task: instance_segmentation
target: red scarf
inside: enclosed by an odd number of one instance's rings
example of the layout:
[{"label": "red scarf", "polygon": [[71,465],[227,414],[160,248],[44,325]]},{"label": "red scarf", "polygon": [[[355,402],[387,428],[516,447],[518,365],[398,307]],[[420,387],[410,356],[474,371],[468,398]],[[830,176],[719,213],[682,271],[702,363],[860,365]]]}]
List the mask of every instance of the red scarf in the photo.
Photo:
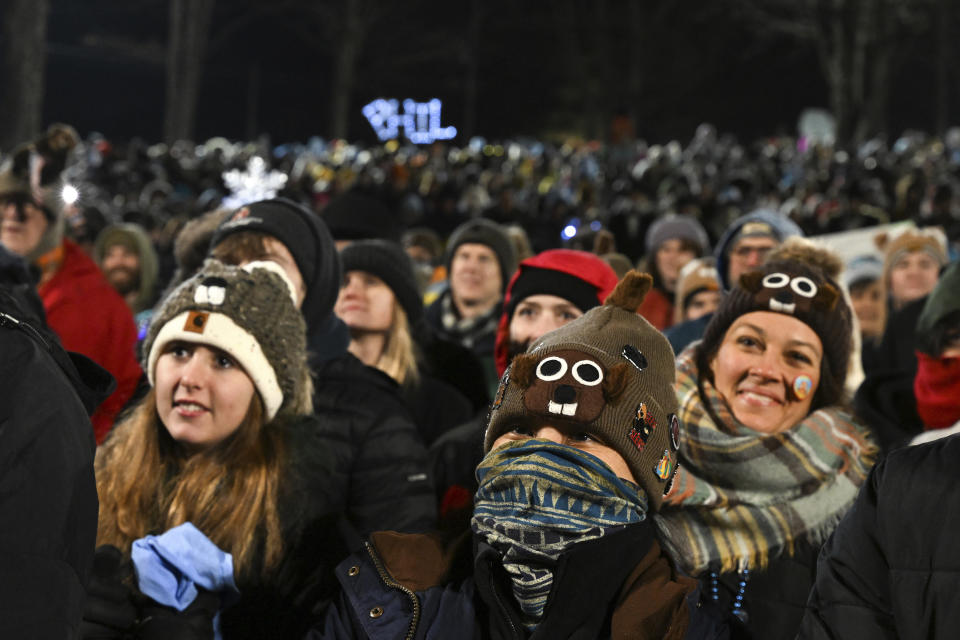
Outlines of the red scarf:
[{"label": "red scarf", "polygon": [[936,358],[917,351],[918,367],[914,385],[918,413],[927,430],[951,427],[960,420],[960,357]]}]

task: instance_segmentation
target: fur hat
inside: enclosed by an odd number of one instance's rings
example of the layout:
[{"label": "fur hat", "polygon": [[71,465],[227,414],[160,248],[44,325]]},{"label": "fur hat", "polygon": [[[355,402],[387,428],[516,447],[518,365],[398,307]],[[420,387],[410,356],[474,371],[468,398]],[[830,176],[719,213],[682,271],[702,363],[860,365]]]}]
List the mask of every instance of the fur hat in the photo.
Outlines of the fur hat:
[{"label": "fur hat", "polygon": [[651,287],[650,275],[631,270],[617,286],[602,306],[593,308],[583,316],[540,338],[526,353],[516,357],[502,378],[491,410],[485,437],[485,453],[491,449],[494,441],[508,431],[522,425],[559,423],[569,425],[581,425],[622,456],[654,510],[658,509],[676,471],[679,437],[678,404],[674,388],[675,377],[674,354],[667,339],[635,311]]},{"label": "fur hat", "polygon": [[228,266],[214,260],[208,260],[196,275],[183,283],[164,300],[155,312],[144,345],[146,360],[144,367],[151,385],[155,384],[156,362],[167,344],[178,341],[212,346],[227,353],[239,363],[253,382],[263,402],[267,420],[272,420],[278,413],[304,415],[312,412],[312,384],[306,360],[305,322],[294,302],[294,287],[280,267],[272,262],[254,262],[242,267]]},{"label": "fur hat", "polygon": [[812,404],[813,410],[836,403],[842,396],[853,344],[853,313],[836,278],[842,268],[842,261],[834,254],[799,239],[777,250],[759,270],[742,275],[739,282],[725,297],[707,327],[699,348],[700,353],[711,355],[716,352],[730,326],[738,317],[754,311],[763,311],[780,313],[794,317],[806,324],[818,335],[823,347],[820,382]]},{"label": "fur hat", "polygon": [[506,287],[508,281],[516,269],[516,260],[514,246],[506,232],[498,223],[482,218],[478,218],[462,224],[453,231],[448,241],[445,265],[449,274],[452,260],[457,248],[463,244],[473,243],[485,245],[493,251],[497,258],[501,273],[502,287]]},{"label": "fur hat", "polygon": [[340,252],[344,273],[351,271],[362,271],[370,273],[383,280],[391,290],[404,311],[411,326],[417,325],[423,314],[423,305],[410,259],[397,243],[383,240],[359,240],[343,248]]},{"label": "fur hat", "polygon": [[890,272],[895,265],[909,253],[921,251],[931,256],[941,267],[947,263],[945,243],[942,233],[932,229],[908,229],[892,238],[885,233],[878,234],[874,239],[875,243],[884,253],[883,273],[885,286],[889,287]]},{"label": "fur hat", "polygon": [[15,199],[32,203],[44,212],[48,225],[37,246],[24,258],[29,262],[57,247],[61,244],[65,227],[62,173],[66,167],[70,153],[79,142],[79,136],[73,128],[64,124],[53,124],[35,141],[21,145],[13,151],[10,159],[0,171],[0,198]]}]

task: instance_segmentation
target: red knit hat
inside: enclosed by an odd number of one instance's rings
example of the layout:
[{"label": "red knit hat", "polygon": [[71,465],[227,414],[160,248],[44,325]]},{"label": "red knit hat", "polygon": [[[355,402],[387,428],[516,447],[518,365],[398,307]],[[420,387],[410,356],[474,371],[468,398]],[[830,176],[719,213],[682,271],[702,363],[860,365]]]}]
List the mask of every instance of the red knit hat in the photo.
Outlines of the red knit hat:
[{"label": "red knit hat", "polygon": [[[506,290],[503,306],[504,310],[498,326],[494,352],[498,375],[502,375],[509,363],[509,328],[512,312],[523,298],[540,293],[546,293],[566,298],[562,293],[546,288],[540,292],[529,289],[521,292],[522,297],[514,297],[514,291],[524,273],[534,270],[558,272],[558,275],[575,278],[596,289],[596,302],[593,306],[599,306],[614,289],[618,281],[616,274],[606,262],[594,254],[582,251],[563,249],[552,249],[538,254],[521,262],[518,269],[511,278]],[[580,308],[582,301],[570,300]],[[584,312],[588,311],[589,307],[580,309]]]}]

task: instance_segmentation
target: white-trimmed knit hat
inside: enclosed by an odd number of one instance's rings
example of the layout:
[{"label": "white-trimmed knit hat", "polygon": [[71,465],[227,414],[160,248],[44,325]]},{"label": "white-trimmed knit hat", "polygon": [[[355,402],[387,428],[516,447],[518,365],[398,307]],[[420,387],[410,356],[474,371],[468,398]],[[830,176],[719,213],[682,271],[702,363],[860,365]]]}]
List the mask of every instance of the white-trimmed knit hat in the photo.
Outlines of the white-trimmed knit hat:
[{"label": "white-trimmed knit hat", "polygon": [[228,266],[214,260],[208,260],[196,275],[179,286],[158,308],[144,343],[145,367],[151,386],[155,384],[156,362],[168,344],[177,341],[210,346],[223,351],[235,359],[252,381],[263,402],[267,420],[271,420],[281,412],[301,415],[312,412],[312,385],[306,360],[305,324],[294,300],[294,286],[277,263],[263,261],[251,263],[243,267]]}]

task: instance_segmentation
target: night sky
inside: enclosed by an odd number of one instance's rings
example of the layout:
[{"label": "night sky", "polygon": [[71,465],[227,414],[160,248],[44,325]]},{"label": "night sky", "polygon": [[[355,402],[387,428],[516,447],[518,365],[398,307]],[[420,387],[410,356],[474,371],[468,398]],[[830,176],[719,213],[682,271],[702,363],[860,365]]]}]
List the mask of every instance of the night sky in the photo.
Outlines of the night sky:
[{"label": "night sky", "polygon": [[[653,142],[689,139],[698,123],[707,121],[744,139],[795,131],[798,114],[806,107],[827,107],[827,96],[813,49],[747,26],[711,2],[692,0],[665,12],[642,43],[632,42],[623,24],[626,2],[607,1],[608,18],[601,28],[592,13],[594,3],[569,1],[574,24],[556,15],[558,3],[520,3],[494,0],[483,2],[476,133],[492,138],[590,132],[583,122],[583,91],[592,91],[608,113],[621,108],[635,112],[637,134]],[[210,38],[218,44],[206,56],[195,138],[202,140],[215,135],[241,140],[253,133],[267,133],[275,143],[329,135],[329,109],[333,45],[319,28],[311,30],[296,0],[286,3],[291,9],[267,11],[251,0],[216,4]],[[95,130],[117,140],[138,136],[154,142],[162,137],[167,3],[161,0],[52,0],[48,34],[49,43],[44,121],[67,121],[84,135]],[[387,14],[372,25],[362,55],[351,109],[350,138],[371,143],[376,139],[359,109],[374,97],[444,100],[443,125],[460,126],[464,108],[464,62],[461,53],[469,2],[413,1],[387,4]],[[909,127],[931,130],[934,124],[932,43],[918,36],[898,59],[889,117],[891,135]],[[626,101],[626,55],[639,50],[644,89],[637,105]],[[570,52],[578,46],[588,55],[600,88],[584,86]],[[259,72],[251,115],[251,78],[256,68]]]}]

